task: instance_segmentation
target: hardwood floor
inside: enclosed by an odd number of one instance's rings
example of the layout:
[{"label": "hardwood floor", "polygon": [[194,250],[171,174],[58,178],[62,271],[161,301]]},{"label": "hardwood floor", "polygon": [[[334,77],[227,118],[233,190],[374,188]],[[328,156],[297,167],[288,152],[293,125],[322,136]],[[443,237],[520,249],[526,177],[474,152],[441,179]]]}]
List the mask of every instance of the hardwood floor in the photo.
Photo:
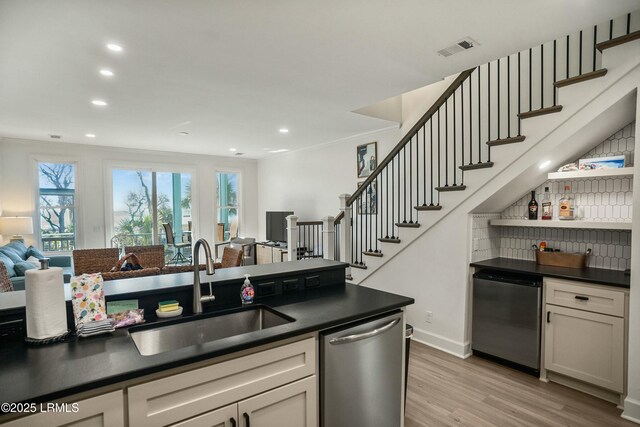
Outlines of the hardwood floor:
[{"label": "hardwood floor", "polygon": [[620,426],[639,426],[619,417],[621,411],[613,404],[554,383],[545,383],[532,376],[474,356],[464,360],[413,341],[411,347],[405,423],[405,427],[440,426],[471,426],[475,427],[494,426],[583,426],[587,427]]}]

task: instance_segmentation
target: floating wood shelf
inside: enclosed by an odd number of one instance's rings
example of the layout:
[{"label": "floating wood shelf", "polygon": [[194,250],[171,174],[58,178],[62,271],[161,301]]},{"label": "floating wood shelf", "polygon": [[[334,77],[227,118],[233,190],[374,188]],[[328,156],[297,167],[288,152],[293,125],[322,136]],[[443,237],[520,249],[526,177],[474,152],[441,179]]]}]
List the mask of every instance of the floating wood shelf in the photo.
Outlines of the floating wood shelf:
[{"label": "floating wood shelf", "polygon": [[634,167],[624,167],[626,168],[584,170],[563,172],[554,172],[548,173],[548,180],[573,179],[619,176],[633,176],[634,172]]},{"label": "floating wood shelf", "polygon": [[632,230],[632,221],[618,222],[588,221],[580,220],[537,220],[515,219],[490,219],[490,225],[499,226],[529,227],[546,228],[561,228],[584,229],[620,230]]}]

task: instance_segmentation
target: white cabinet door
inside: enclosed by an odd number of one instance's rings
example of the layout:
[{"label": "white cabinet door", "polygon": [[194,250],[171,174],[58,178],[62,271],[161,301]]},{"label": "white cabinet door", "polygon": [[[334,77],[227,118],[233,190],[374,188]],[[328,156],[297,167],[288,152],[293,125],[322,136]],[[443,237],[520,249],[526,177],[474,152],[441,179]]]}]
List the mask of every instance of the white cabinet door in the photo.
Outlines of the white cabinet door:
[{"label": "white cabinet door", "polygon": [[546,304],[546,312],[547,320],[545,334],[545,368],[549,370],[605,388],[619,393],[623,393],[624,351],[624,320],[621,318]]},{"label": "white cabinet door", "polygon": [[318,423],[317,392],[317,386],[316,375],[304,379],[242,401],[238,403],[238,412],[240,420],[239,427],[290,427],[316,427]]},{"label": "white cabinet door", "polygon": [[[74,427],[120,427],[124,426],[124,399],[122,391],[115,391],[91,398],[69,403],[65,408],[63,404],[59,404],[56,408],[48,408],[47,404],[43,404],[43,410],[48,412],[42,412],[15,420],[2,425],[8,427],[53,427],[57,426]],[[75,402],[77,406],[72,406]]]},{"label": "white cabinet door", "polygon": [[237,404],[233,404],[226,407],[221,408],[187,420],[185,421],[174,424],[170,427],[237,427]]}]

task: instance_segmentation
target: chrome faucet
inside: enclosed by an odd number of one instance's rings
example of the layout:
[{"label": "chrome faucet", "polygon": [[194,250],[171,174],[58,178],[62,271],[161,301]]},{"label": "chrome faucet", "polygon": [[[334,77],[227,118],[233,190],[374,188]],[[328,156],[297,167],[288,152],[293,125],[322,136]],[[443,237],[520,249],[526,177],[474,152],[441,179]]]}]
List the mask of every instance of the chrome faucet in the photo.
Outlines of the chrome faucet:
[{"label": "chrome faucet", "polygon": [[209,296],[201,296],[199,261],[199,254],[200,246],[204,247],[206,259],[206,275],[212,275],[215,273],[215,269],[213,261],[211,257],[211,251],[210,246],[205,239],[201,238],[195,243],[193,251],[194,268],[193,291],[193,314],[200,314],[203,312],[202,303],[214,301],[215,297],[212,292],[211,282],[209,282]]}]

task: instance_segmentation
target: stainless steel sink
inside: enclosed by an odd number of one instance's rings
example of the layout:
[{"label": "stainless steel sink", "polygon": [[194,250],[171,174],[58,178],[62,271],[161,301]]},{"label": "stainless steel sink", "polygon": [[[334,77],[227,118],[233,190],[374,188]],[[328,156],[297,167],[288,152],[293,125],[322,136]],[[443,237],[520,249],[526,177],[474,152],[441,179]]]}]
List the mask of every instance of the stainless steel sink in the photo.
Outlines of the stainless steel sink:
[{"label": "stainless steel sink", "polygon": [[180,320],[161,326],[146,325],[130,329],[130,334],[140,354],[144,356],[153,355],[195,345],[199,345],[221,339],[261,330],[293,322],[293,319],[266,306],[253,306],[225,314],[219,314],[213,313]]}]

